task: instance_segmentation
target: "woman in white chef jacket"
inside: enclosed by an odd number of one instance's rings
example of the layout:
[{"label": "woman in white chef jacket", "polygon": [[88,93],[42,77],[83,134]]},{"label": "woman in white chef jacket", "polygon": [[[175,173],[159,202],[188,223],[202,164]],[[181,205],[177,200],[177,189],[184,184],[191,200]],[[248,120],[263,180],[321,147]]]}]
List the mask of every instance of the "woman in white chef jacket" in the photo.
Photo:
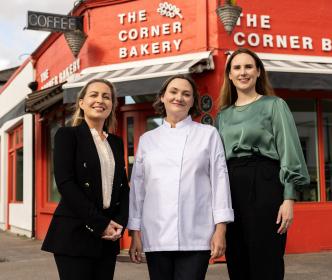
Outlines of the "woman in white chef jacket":
[{"label": "woman in white chef jacket", "polygon": [[231,201],[228,176],[223,145],[217,131],[213,126],[200,124],[191,120],[198,114],[198,92],[195,83],[190,77],[183,75],[176,75],[168,79],[163,85],[154,105],[155,110],[165,118],[163,125],[142,135],[140,139],[131,178],[129,218],[128,228],[131,232],[132,240],[129,253],[132,261],[136,263],[141,263],[141,252],[145,252],[149,271],[150,279],[162,280],[185,279],[197,280],[204,279],[210,258],[217,258],[223,255],[225,251],[225,241],[226,223],[234,221],[234,216]]}]

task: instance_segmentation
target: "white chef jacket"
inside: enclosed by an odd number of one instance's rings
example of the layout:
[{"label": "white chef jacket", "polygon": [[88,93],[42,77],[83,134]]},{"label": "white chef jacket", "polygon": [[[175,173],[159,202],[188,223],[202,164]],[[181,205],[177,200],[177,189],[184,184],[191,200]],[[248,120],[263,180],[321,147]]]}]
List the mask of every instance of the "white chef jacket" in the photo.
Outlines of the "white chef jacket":
[{"label": "white chef jacket", "polygon": [[158,251],[210,250],[210,241],[215,229],[215,224],[222,222],[230,222],[234,220],[234,215],[231,202],[228,174],[223,146],[217,130],[213,126],[205,125],[195,122],[189,117],[176,124],[174,129],[165,120],[163,125],[142,135],[140,138],[131,177],[129,216],[128,229],[141,231],[144,252]]}]

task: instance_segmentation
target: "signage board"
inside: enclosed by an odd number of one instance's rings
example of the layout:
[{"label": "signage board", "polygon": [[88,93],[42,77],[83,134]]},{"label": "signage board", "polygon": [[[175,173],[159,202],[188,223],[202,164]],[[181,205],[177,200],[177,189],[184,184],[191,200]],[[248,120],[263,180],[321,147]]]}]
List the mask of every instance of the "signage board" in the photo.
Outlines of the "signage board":
[{"label": "signage board", "polygon": [[47,31],[54,32],[66,32],[78,30],[82,31],[83,23],[82,17],[76,17],[64,15],[45,13],[32,11],[28,11],[27,25],[27,29]]}]

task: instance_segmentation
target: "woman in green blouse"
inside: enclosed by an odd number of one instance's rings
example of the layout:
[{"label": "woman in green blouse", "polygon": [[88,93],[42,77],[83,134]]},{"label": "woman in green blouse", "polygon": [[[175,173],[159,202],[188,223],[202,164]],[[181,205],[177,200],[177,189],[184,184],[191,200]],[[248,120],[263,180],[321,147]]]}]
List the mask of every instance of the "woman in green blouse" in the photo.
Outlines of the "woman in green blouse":
[{"label": "woman in green blouse", "polygon": [[233,206],[235,217],[234,223],[228,225],[226,238],[227,242],[226,257],[230,280],[279,280],[284,278],[284,264],[283,257],[285,249],[287,231],[293,221],[293,204],[297,197],[297,191],[310,181],[294,120],[290,111],[284,100],[275,96],[269,81],[262,62],[256,54],[247,49],[241,48],[234,52],[227,61],[220,99],[220,109],[216,121],[217,127],[224,141],[229,172]]}]

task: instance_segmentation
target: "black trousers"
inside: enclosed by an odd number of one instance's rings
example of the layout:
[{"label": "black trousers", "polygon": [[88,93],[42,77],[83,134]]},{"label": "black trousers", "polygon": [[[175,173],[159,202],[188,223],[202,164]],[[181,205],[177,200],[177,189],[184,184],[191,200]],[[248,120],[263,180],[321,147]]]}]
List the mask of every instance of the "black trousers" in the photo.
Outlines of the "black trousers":
[{"label": "black trousers", "polygon": [[60,255],[55,254],[54,256],[58,271],[60,279],[61,280],[109,280],[113,279],[115,267],[116,259],[116,255],[106,256],[99,258],[80,257],[76,257]]},{"label": "black trousers", "polygon": [[279,161],[272,160],[261,156],[252,156],[231,159],[227,162],[229,171],[230,184],[235,221],[227,226],[226,240],[227,244],[226,251],[226,258],[229,275],[231,280],[282,280],[284,277],[284,262],[283,258],[285,250],[286,240],[286,234],[281,235],[277,233],[279,227],[276,223],[277,216],[279,208],[283,201],[283,186],[280,182],[279,176],[280,166]]},{"label": "black trousers", "polygon": [[210,256],[210,251],[164,251],[162,252],[147,252],[145,253],[147,261],[150,279],[153,280],[204,280],[207,270],[209,262]]}]

